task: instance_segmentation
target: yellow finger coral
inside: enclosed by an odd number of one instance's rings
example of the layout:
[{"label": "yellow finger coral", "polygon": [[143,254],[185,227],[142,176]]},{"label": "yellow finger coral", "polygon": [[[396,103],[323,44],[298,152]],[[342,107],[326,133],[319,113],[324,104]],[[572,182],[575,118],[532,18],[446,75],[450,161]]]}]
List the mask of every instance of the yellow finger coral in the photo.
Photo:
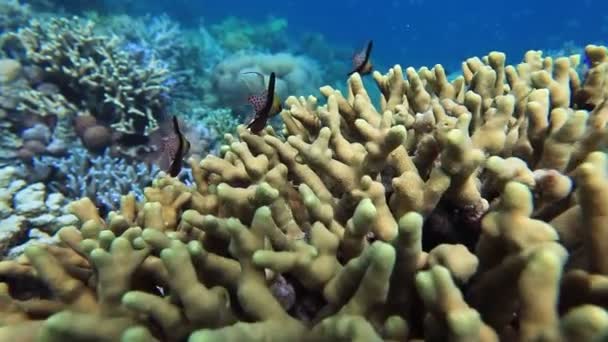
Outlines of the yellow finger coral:
[{"label": "yellow finger coral", "polygon": [[[79,229],[69,226],[59,231],[60,245],[32,247],[18,260],[0,262],[0,298],[0,337],[27,340],[188,340],[401,341],[593,340],[608,336],[606,247],[606,159],[605,148],[607,64],[604,48],[591,46],[585,49],[593,63],[590,73],[581,79],[576,72],[578,56],[554,59],[530,50],[519,65],[506,65],[506,55],[496,52],[463,62],[463,76],[449,82],[442,66],[418,69],[394,67],[385,75],[373,72],[382,97],[375,106],[358,73],[349,78],[347,95],[328,86],[320,89],[326,100],[289,97],[281,114],[285,128],[281,135],[269,127],[254,135],[241,125],[218,155],[191,161],[194,182],[191,186],[163,175],[154,181],[141,204],[127,195],[120,210],[103,219],[86,199],[71,206],[80,223]],[[16,279],[44,285],[44,291],[24,293]]]}]

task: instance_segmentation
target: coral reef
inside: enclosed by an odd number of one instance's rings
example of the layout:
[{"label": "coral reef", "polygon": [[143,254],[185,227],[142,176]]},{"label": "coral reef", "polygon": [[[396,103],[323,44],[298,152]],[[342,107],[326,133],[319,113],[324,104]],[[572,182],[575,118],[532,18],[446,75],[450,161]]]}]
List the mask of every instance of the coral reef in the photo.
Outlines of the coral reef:
[{"label": "coral reef", "polygon": [[2,120],[0,128],[2,135],[2,145],[6,152],[1,158],[8,159],[18,157],[24,160],[29,160],[33,157],[44,153],[51,154],[60,154],[66,151],[68,141],[72,139],[74,135],[71,128],[71,118],[76,115],[78,110],[76,106],[65,99],[58,91],[57,87],[50,83],[40,83],[33,89],[31,85],[38,82],[38,73],[32,68],[22,66],[20,62],[14,59],[0,59],[0,108],[2,112]]},{"label": "coral reef", "polygon": [[152,17],[146,16],[139,18],[133,18],[127,15],[120,15],[107,17],[93,16],[88,18],[97,24],[95,30],[105,35],[110,35],[119,37],[135,57],[146,64],[151,60],[155,59],[167,64],[167,68],[174,69],[177,67],[177,60],[185,48],[183,33],[178,23],[172,20],[166,15]]},{"label": "coral reef", "polygon": [[[140,65],[126,52],[117,47],[117,41],[93,32],[93,22],[83,23],[78,19],[54,18],[44,23],[34,20],[27,26],[14,33],[6,33],[2,39],[2,49],[7,56],[20,59],[22,64],[38,76],[33,89],[23,94],[18,112],[44,116],[49,114],[46,108],[66,107],[71,109],[68,114],[77,110],[92,115],[99,121],[124,137],[139,136],[146,136],[158,128],[159,122],[164,120],[169,89],[163,85],[168,72],[152,60],[146,65]],[[51,91],[42,91],[39,84],[48,84],[44,89],[54,89]],[[59,115],[68,113],[62,110]]]},{"label": "coral reef", "polygon": [[134,18],[127,15],[107,16],[101,16],[92,12],[87,18],[91,21],[96,23],[94,30],[105,36],[110,36],[119,41],[117,45],[141,65],[157,65],[167,70],[169,75],[164,80],[163,85],[171,89],[172,97],[185,92],[185,88],[190,85],[196,69],[196,63],[200,62],[200,58],[193,58],[196,53],[196,48],[186,43],[184,32],[178,23],[172,20],[166,15],[152,17],[148,15],[142,17]]},{"label": "coral reef", "polygon": [[191,143],[191,147],[190,151],[191,155],[200,159],[205,155],[210,152],[218,153],[222,138],[227,133],[232,133],[236,131],[236,127],[244,121],[244,118],[239,119],[229,108],[219,108],[215,109],[207,107],[194,107],[185,119],[186,125],[186,130],[185,134],[187,138]]},{"label": "coral reef", "polygon": [[121,158],[110,156],[108,150],[102,155],[95,156],[91,155],[83,148],[71,148],[69,157],[61,157],[43,156],[35,159],[26,172],[35,181],[43,181],[48,188],[72,200],[87,197],[104,213],[119,208],[121,196],[131,193],[140,201],[143,195],[143,189],[150,184],[159,170],[155,165],[151,165],[141,162],[134,162]]},{"label": "coral reef", "polygon": [[3,134],[0,134],[0,161],[5,162],[9,162],[15,159],[17,155],[17,151],[22,144],[22,142],[20,138],[9,130],[11,126],[9,123],[3,120],[6,114],[3,110],[0,110],[0,120],[2,120],[0,123],[0,132]]},{"label": "coral reef", "polygon": [[321,76],[316,62],[304,56],[295,56],[288,53],[269,54],[261,53],[250,53],[244,52],[231,55],[216,66],[213,73],[213,84],[215,92],[221,105],[238,111],[251,93],[251,87],[248,83],[254,83],[244,78],[243,73],[252,72],[260,73],[268,77],[271,72],[275,72],[277,78],[276,87],[278,93],[283,99],[288,95],[297,95],[308,94],[313,91],[312,86],[320,83]]},{"label": "coral reef", "polygon": [[66,207],[70,200],[66,199],[62,194],[51,190],[43,183],[28,183],[22,176],[16,167],[8,166],[0,169],[0,255],[7,255],[10,249],[29,240],[33,230],[35,234],[54,233],[60,228],[77,222],[77,218],[66,211]]},{"label": "coral reef", "polygon": [[[285,128],[281,136],[268,126],[259,136],[241,126],[217,155],[191,161],[194,185],[161,175],[144,192],[145,199],[138,203],[132,195],[122,197],[120,209],[102,217],[89,198],[71,203],[70,211],[79,218],[79,224],[62,228],[57,234],[59,245],[28,247],[18,260],[0,262],[0,275],[3,279],[0,340],[149,341],[223,341],[227,340],[312,341],[399,341],[424,339],[430,341],[591,341],[608,337],[606,303],[608,218],[608,156],[605,152],[608,108],[608,49],[590,45],[584,50],[592,66],[583,79],[576,72],[581,56],[545,57],[538,51],[529,51],[519,65],[506,65],[506,55],[496,52],[463,62],[463,75],[449,82],[442,65],[417,70],[395,66],[385,74],[372,74],[382,96],[375,107],[358,73],[349,78],[347,95],[327,86],[320,89],[328,103],[320,105],[316,97],[289,97],[281,115]],[[46,286],[36,292],[22,285],[29,282]]]},{"label": "coral reef", "polygon": [[287,19],[270,16],[263,22],[258,24],[253,24],[245,20],[235,17],[227,17],[219,23],[211,26],[211,33],[218,38],[218,40],[225,49],[231,52],[237,52],[243,50],[251,50],[258,49],[274,51],[284,50],[288,45],[288,39],[286,33],[286,29],[288,25]]},{"label": "coral reef", "polygon": [[18,0],[3,0],[0,4],[0,35],[4,32],[13,30],[25,24],[30,18],[31,14],[29,6],[27,4],[23,4]]},{"label": "coral reef", "polygon": [[[171,74],[163,84],[171,89],[171,112],[183,113],[191,125],[196,125],[193,129],[199,131],[198,136],[205,139],[198,147],[206,153],[205,142],[212,141],[214,137],[232,131],[239,119],[222,108],[216,108],[218,100],[212,84],[214,68],[225,56],[226,52],[202,24],[195,29],[182,29],[178,23],[165,15],[154,17],[148,16],[133,18],[127,15],[109,16],[91,15],[87,18],[97,23],[95,30],[103,34],[120,38],[120,46],[141,64],[147,65],[153,60],[161,63]],[[213,130],[216,134],[203,135],[204,128],[198,125],[199,119],[206,128]]]}]

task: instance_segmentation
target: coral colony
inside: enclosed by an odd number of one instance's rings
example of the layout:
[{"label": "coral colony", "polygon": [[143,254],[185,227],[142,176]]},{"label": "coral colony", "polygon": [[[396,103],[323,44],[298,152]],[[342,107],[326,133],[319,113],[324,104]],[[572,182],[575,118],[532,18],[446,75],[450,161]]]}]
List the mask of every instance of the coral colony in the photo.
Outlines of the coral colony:
[{"label": "coral colony", "polygon": [[[2,164],[0,171],[0,336],[0,341],[569,341],[600,341],[608,338],[608,158],[608,48],[589,44],[581,54],[550,57],[531,50],[511,66],[501,51],[463,61],[461,75],[450,79],[442,66],[374,68],[365,84],[357,71],[344,80],[345,90],[325,85],[318,96],[294,96],[294,87],[320,79],[307,59],[286,54],[241,52],[201,72],[206,80],[179,89],[200,92],[200,96],[175,96],[166,80],[183,81],[179,71],[192,70],[180,55],[171,55],[171,67],[163,68],[156,45],[173,42],[150,34],[124,41],[76,17],[25,22],[30,9],[13,2],[3,5],[22,16],[1,16],[0,104]],[[232,132],[218,131],[238,113],[246,86],[233,81],[247,71],[271,77],[285,100],[276,121],[253,132],[245,126],[250,117],[242,119]],[[178,137],[191,145],[186,177],[173,177],[150,164],[162,149],[156,143],[178,109],[189,107],[221,116],[212,130],[185,114]],[[207,55],[199,49],[223,49],[223,55],[251,43],[248,35],[232,35],[226,47],[205,41],[188,53]],[[163,19],[155,25],[167,35],[181,29]],[[208,152],[209,142],[224,135],[217,152]],[[262,28],[267,32],[285,29],[280,23]],[[581,72],[583,58],[589,60],[585,72]],[[125,19],[114,19],[118,31]]]}]

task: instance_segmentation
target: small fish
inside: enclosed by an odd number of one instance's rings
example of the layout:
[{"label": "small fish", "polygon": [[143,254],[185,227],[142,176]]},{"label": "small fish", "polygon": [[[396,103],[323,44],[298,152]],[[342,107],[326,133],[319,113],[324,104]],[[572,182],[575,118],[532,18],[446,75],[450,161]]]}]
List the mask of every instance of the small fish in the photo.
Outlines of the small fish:
[{"label": "small fish", "polygon": [[353,68],[351,72],[348,73],[348,77],[349,76],[357,72],[361,75],[369,74],[372,70],[373,66],[371,62],[371,53],[373,45],[373,41],[371,39],[367,44],[366,48],[359,52],[354,54],[352,60],[352,64]]},{"label": "small fish", "polygon": [[[276,94],[275,90],[276,76],[274,72],[271,72],[267,88],[262,92],[258,94],[253,94],[248,97],[248,101],[254,109],[255,114],[252,120],[248,123],[247,127],[251,132],[256,133],[260,132],[266,125],[269,118],[279,113],[282,109],[280,97]],[[263,75],[256,72],[248,72],[250,73],[257,74],[263,79]]]},{"label": "small fish", "polygon": [[158,161],[159,167],[164,170],[172,177],[177,177],[181,171],[184,156],[189,152],[190,147],[190,143],[181,132],[178,121],[176,116],[173,116],[172,121],[172,132],[162,137],[160,141],[160,154]]}]

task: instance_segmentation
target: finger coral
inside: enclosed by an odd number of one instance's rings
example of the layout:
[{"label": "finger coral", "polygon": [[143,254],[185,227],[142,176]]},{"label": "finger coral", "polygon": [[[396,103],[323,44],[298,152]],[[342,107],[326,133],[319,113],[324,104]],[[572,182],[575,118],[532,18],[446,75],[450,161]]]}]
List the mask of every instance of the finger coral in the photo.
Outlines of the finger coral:
[{"label": "finger coral", "polygon": [[[240,126],[235,136],[228,136],[218,155],[192,161],[193,185],[162,175],[143,191],[145,199],[138,203],[132,195],[122,197],[120,209],[102,217],[89,199],[76,200],[70,207],[80,224],[59,230],[60,245],[29,247],[21,259],[0,262],[1,340],[148,341],[224,341],[228,340],[311,341],[499,341],[545,341],[598,340],[608,336],[606,285],[608,279],[605,211],[608,207],[605,143],[608,66],[605,47],[589,46],[585,51],[594,64],[585,76],[576,72],[580,56],[551,58],[530,50],[519,65],[506,65],[506,56],[498,52],[463,62],[463,75],[449,82],[442,66],[416,69],[394,66],[385,75],[375,71],[373,76],[382,96],[375,105],[357,73],[349,77],[347,94],[327,86],[320,89],[327,102],[321,105],[316,97],[289,97],[281,114],[285,130],[280,135],[269,126],[257,135]],[[42,284],[37,291],[25,291],[21,283]]]}]

